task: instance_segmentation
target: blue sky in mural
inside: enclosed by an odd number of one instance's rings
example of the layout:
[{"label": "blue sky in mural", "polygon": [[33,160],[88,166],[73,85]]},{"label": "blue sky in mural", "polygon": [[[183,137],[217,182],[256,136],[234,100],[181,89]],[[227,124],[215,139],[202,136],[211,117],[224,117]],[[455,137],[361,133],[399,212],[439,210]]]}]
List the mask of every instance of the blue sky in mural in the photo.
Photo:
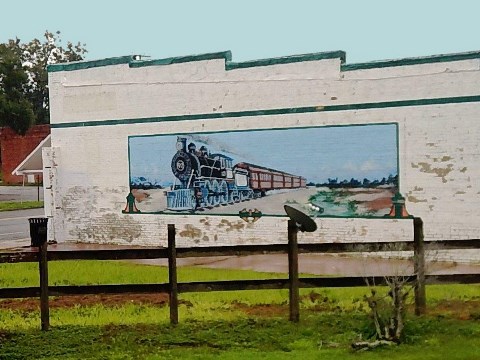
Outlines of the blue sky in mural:
[{"label": "blue sky in mural", "polygon": [[[240,132],[188,134],[188,142],[194,142],[198,148],[202,145],[206,145],[211,153],[222,153],[233,158],[235,163],[248,162],[305,177],[308,182],[320,183],[325,182],[330,178],[347,179],[355,178],[361,180],[365,178],[372,180],[397,174],[397,142],[396,127],[393,123],[383,125],[328,127]],[[143,176],[152,182],[158,182],[164,185],[171,184],[174,178],[170,166],[172,158],[176,151],[175,146],[177,135],[163,135],[161,136],[133,137],[129,138],[130,156],[130,172],[132,178]]]}]

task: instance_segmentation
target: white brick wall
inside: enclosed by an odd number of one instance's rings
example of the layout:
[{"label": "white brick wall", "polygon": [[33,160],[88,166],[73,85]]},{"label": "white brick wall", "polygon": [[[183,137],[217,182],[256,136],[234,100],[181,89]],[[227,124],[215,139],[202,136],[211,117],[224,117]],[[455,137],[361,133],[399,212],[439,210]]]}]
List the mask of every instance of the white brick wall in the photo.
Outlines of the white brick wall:
[{"label": "white brick wall", "polygon": [[[468,103],[378,108],[374,109],[197,120],[57,128],[55,124],[108,120],[246,111],[257,110],[366,103],[479,95],[480,72],[479,59],[340,72],[340,59],[335,59],[246,68],[226,71],[223,59],[167,65],[131,68],[126,65],[115,65],[82,70],[49,72],[51,99],[52,147],[58,148],[57,157],[54,221],[55,238],[59,241],[109,242],[154,245],[166,243],[166,224],[174,222],[179,230],[179,246],[207,246],[213,244],[285,242],[286,238],[286,219],[265,217],[254,224],[247,224],[237,217],[121,214],[129,190],[128,136],[151,134],[202,132],[267,128],[360,124],[394,122],[399,124],[400,178],[400,191],[406,197],[408,212],[424,219],[426,240],[478,238],[480,227],[477,211],[480,199],[479,126],[480,103]],[[316,242],[399,241],[413,239],[412,220],[336,219],[318,219],[320,229],[315,234],[300,235],[300,241]]]}]

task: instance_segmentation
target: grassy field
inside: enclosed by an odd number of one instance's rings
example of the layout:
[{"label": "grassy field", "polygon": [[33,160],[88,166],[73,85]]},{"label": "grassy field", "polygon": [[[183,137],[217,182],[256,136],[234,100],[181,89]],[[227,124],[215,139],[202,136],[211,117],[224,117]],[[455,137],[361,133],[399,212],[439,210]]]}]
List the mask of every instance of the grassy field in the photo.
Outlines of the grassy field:
[{"label": "grassy field", "polygon": [[[0,359],[292,359],[480,359],[480,285],[445,285],[427,287],[428,315],[416,318],[409,310],[403,343],[398,346],[354,353],[350,348],[351,343],[360,339],[368,339],[374,332],[363,296],[368,293],[366,288],[306,289],[301,291],[301,321],[297,325],[288,321],[288,292],[284,290],[268,290],[180,294],[180,325],[170,326],[167,297],[163,294],[127,296],[78,296],[51,299],[51,330],[45,333],[39,330],[38,299],[10,300],[0,301]],[[51,285],[97,284],[104,283],[142,283],[167,282],[168,273],[164,267],[138,265],[127,262],[97,261],[50,262],[49,273]],[[283,274],[271,274],[234,270],[216,270],[188,267],[183,267],[178,270],[179,281],[247,279],[287,277]],[[38,284],[37,264],[2,264],[0,268],[0,287],[34,286]]]},{"label": "grassy field", "polygon": [[37,208],[41,208],[45,205],[43,201],[25,201],[21,202],[17,201],[1,201],[0,204],[0,211],[6,211],[19,210]]}]

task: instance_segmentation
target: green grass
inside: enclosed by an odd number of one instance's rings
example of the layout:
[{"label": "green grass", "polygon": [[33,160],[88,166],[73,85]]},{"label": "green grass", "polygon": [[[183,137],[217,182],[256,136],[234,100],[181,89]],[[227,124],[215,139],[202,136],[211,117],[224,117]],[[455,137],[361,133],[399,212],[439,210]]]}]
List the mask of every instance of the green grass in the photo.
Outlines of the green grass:
[{"label": "green grass", "polygon": [[[49,261],[49,285],[78,285],[105,284],[152,283],[168,281],[168,270],[165,266],[143,265],[125,261],[104,261],[86,260],[82,261]],[[245,270],[214,270],[198,267],[178,267],[178,281],[223,280],[269,278],[286,278],[287,274],[271,273],[262,273]],[[38,286],[38,263],[17,263],[15,264],[0,264],[0,287]]]},{"label": "green grass", "polygon": [[[475,301],[480,302],[480,287],[476,285],[427,286],[428,306],[433,315],[416,317],[411,314],[407,317],[404,343],[398,346],[356,354],[349,349],[353,341],[368,338],[374,332],[363,299],[367,288],[302,289],[301,320],[297,325],[288,321],[288,292],[284,290],[270,290],[194,293],[180,294],[180,325],[170,326],[168,306],[127,303],[111,306],[100,303],[89,306],[79,305],[68,308],[50,308],[52,330],[45,332],[39,330],[39,310],[0,308],[0,359],[253,359],[418,359],[480,359],[480,320],[459,320],[454,313],[433,313],[446,300],[464,303]],[[166,282],[168,275],[166,267],[139,265],[128,262],[103,261],[66,261],[49,263],[50,285],[116,283],[143,283]],[[287,275],[238,270],[216,270],[193,267],[180,267],[178,271],[179,281],[247,279],[283,277]],[[38,282],[38,265],[26,263],[0,265],[0,287],[36,286]]]},{"label": "green grass", "polygon": [[[220,311],[217,319],[207,320],[185,319],[177,326],[170,326],[162,315],[163,320],[138,318],[140,324],[116,324],[56,325],[47,333],[32,329],[11,330],[1,333],[0,358],[5,359],[182,359],[250,359],[254,358],[271,359],[386,359],[480,359],[480,325],[476,322],[424,317],[412,320],[407,325],[405,343],[397,347],[361,353],[352,352],[349,345],[360,338],[369,336],[369,322],[363,313],[340,312],[326,313],[303,310],[301,322],[297,324],[291,323],[284,317],[267,318],[248,316],[236,319],[225,319]],[[136,314],[125,314],[132,317]]]},{"label": "green grass", "polygon": [[6,211],[21,210],[26,209],[41,208],[45,205],[43,201],[21,201],[23,202],[15,201],[3,201],[1,202],[0,203],[0,211]]}]

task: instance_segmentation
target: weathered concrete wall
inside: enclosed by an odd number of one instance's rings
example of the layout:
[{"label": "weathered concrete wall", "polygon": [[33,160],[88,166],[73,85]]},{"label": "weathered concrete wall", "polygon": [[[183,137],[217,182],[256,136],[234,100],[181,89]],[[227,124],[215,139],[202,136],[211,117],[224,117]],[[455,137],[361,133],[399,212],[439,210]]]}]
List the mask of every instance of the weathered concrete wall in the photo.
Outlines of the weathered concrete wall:
[{"label": "weathered concrete wall", "polygon": [[[51,100],[52,148],[57,149],[51,214],[54,218],[54,235],[58,241],[110,242],[153,245],[166,243],[166,224],[175,223],[179,229],[180,245],[216,245],[236,243],[264,243],[285,241],[286,218],[265,217],[253,224],[247,224],[236,217],[168,215],[122,214],[129,189],[128,136],[316,126],[392,123],[398,123],[400,192],[406,197],[406,205],[409,213],[424,219],[426,240],[478,238],[480,227],[476,213],[480,198],[478,161],[480,156],[478,116],[480,108],[478,85],[480,81],[480,62],[478,58],[460,59],[453,56],[451,60],[381,65],[371,68],[341,68],[341,58],[294,62],[225,70],[225,59],[200,60],[167,65],[130,67],[126,64],[93,67],[79,70],[58,68],[49,73]],[[300,241],[395,241],[412,239],[413,227],[411,220],[349,218],[325,218],[317,220],[320,230],[313,234],[301,235]],[[315,106],[317,111],[284,111],[261,113],[270,109],[296,109]],[[220,113],[230,113],[225,117],[214,117]]]}]

